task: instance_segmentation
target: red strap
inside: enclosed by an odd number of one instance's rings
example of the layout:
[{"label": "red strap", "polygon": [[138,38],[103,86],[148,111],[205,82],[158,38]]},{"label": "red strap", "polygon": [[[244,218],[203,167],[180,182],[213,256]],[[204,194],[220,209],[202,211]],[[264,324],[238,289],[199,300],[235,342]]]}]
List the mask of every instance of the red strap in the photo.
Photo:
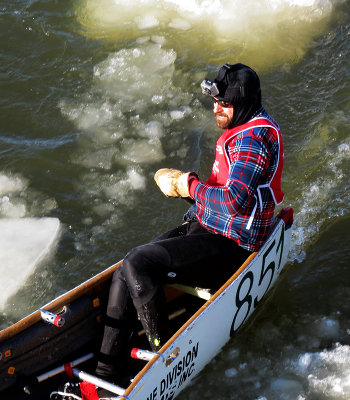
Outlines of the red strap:
[{"label": "red strap", "polygon": [[72,367],[70,363],[66,363],[65,365],[64,363],[64,368],[65,372],[68,377],[68,378],[73,379],[73,372]]},{"label": "red strap", "polygon": [[82,400],[99,400],[99,396],[98,396],[96,388],[93,384],[89,382],[84,381],[80,383],[80,388],[81,392]]}]

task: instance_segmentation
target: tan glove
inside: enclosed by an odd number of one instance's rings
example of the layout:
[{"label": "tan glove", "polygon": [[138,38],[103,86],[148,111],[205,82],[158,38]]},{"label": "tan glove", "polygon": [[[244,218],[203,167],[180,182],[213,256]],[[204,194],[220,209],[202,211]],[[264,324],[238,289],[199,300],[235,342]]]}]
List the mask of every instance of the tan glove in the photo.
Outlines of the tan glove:
[{"label": "tan glove", "polygon": [[157,171],[154,178],[161,191],[167,196],[174,197],[190,197],[188,181],[190,175],[196,176],[196,174],[191,172],[186,173],[182,171],[174,169],[163,168]]}]

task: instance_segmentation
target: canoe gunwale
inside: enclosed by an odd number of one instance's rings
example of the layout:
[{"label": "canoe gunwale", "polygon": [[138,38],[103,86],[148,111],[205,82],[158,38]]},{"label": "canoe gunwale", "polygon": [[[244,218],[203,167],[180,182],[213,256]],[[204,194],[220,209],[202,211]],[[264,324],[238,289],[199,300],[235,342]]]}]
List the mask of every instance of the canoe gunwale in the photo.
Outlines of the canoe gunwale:
[{"label": "canoe gunwale", "polygon": [[[101,284],[110,278],[114,271],[122,265],[123,261],[122,260],[114,264],[103,271],[67,292],[40,308],[53,313],[82,296],[98,284]],[[36,323],[42,320],[40,310],[38,309],[21,320],[0,332],[0,344],[30,327]]]}]

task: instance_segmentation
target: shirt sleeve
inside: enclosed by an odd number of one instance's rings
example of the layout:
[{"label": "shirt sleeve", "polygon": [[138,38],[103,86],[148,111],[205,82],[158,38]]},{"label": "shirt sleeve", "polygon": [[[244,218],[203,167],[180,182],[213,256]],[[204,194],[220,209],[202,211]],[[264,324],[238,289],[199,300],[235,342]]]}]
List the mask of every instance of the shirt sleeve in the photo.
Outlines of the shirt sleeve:
[{"label": "shirt sleeve", "polygon": [[229,143],[227,150],[230,162],[229,175],[225,186],[212,186],[197,180],[192,180],[190,188],[190,192],[193,198],[198,202],[211,210],[221,214],[234,215],[238,213],[248,205],[254,195],[261,179],[268,167],[269,163],[269,154],[261,138],[254,134],[254,129],[240,135]]}]

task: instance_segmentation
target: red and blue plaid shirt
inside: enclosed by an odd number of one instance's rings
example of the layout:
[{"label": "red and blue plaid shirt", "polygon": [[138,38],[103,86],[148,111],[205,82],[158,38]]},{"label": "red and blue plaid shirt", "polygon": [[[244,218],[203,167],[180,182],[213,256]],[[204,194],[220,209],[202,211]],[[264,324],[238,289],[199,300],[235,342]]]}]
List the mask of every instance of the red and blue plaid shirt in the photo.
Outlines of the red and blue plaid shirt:
[{"label": "red and blue plaid shirt", "polygon": [[[252,121],[261,118],[279,129],[277,124],[262,107],[246,124],[242,125],[237,133],[237,128],[225,131],[217,141],[216,156],[211,177],[204,183],[194,178],[190,183],[190,193],[196,202],[197,214],[198,221],[209,230],[233,239],[242,247],[250,251],[256,251],[264,244],[268,237],[273,219],[275,207],[275,202],[269,185],[277,170],[279,162],[283,164],[283,147],[281,137],[276,134],[276,130],[266,124],[256,126],[252,125]],[[226,157],[226,168],[222,165],[223,157]]]}]

